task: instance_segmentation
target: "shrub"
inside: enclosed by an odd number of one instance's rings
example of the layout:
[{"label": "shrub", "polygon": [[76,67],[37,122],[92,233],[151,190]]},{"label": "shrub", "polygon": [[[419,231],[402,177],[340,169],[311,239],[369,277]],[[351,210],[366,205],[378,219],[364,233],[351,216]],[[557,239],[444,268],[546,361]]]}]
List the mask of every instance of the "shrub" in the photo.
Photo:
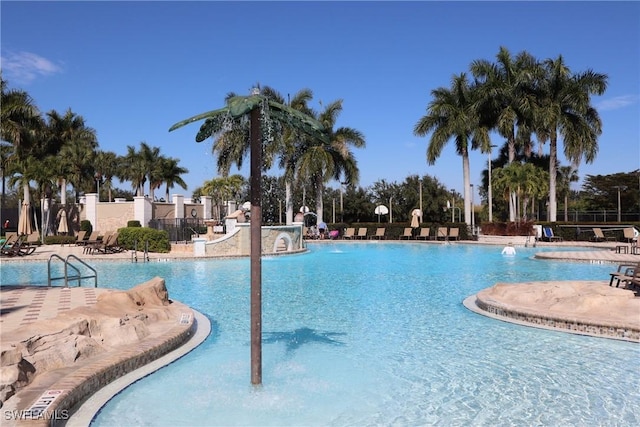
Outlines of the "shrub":
[{"label": "shrub", "polygon": [[81,232],[83,230],[87,232],[87,234],[91,234],[92,232],[93,231],[91,222],[88,220],[82,220],[80,224],[80,228]]},{"label": "shrub", "polygon": [[70,236],[57,235],[53,236],[47,236],[44,238],[44,242],[46,245],[65,244],[75,244],[76,240],[76,236]]},{"label": "shrub", "polygon": [[136,220],[129,220],[127,223],[127,227],[141,227],[141,225],[140,221]]},{"label": "shrub", "polygon": [[157,230],[146,227],[127,227],[119,229],[118,244],[129,250],[134,249],[137,241],[137,250],[142,252],[145,248],[145,243],[148,242],[148,252],[167,253],[170,251],[170,244],[168,231],[162,230]]}]

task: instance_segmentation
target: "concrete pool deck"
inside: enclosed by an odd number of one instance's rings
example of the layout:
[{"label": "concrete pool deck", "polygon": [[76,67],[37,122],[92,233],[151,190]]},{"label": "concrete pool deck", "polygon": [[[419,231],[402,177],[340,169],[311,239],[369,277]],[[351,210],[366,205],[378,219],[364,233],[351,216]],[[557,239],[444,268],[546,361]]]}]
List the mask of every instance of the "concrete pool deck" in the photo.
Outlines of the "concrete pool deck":
[{"label": "concrete pool deck", "polygon": [[[640,300],[632,291],[609,287],[606,276],[602,281],[579,282],[575,281],[541,282],[508,285],[519,286],[523,292],[512,292],[503,286],[488,288],[466,299],[465,306],[477,313],[514,323],[582,334],[640,342]],[[78,307],[90,307],[95,304],[99,295],[112,290],[101,288],[76,287],[72,288],[33,286],[7,286],[4,282],[0,290],[0,342],[20,328],[28,328],[31,323],[54,318],[65,311]],[[94,365],[103,371],[112,368],[114,381],[108,385],[98,384],[86,390],[85,403],[71,411],[57,413],[62,417],[72,416],[65,425],[88,425],[97,411],[117,392],[139,378],[169,363],[199,345],[209,333],[210,325],[205,316],[194,312],[194,335],[172,352],[158,351],[151,362],[147,359],[139,364],[139,369],[121,377],[115,374],[122,355],[114,354]],[[539,247],[559,247],[561,251],[539,253],[534,256],[540,259],[598,263],[610,263],[613,271],[618,263],[639,262],[640,256],[615,252],[615,243],[594,244],[586,241],[590,250],[575,244],[538,242]],[[53,253],[63,258],[74,255],[90,263],[91,259],[100,260],[131,260],[131,253],[84,255],[82,247],[72,246],[47,245],[39,247],[34,254],[24,257],[2,258],[1,262],[47,261]],[[39,426],[50,425],[50,420],[19,420],[7,418],[7,414],[28,409],[51,388],[41,386],[29,393],[31,399],[9,404],[10,398],[3,409],[3,425],[20,425]],[[165,254],[149,254],[150,263],[171,259],[192,259],[194,253],[184,250]],[[159,349],[175,336],[160,333],[153,337],[153,341],[132,350],[132,354],[146,350],[148,345]],[[90,367],[82,371],[76,369],[73,373],[75,382],[64,383],[71,387],[96,376]],[[555,291],[561,292],[566,304],[560,307],[539,296]],[[571,312],[571,296],[586,297],[589,305],[582,304],[580,313]],[[506,240],[513,241],[517,248],[525,245],[512,238],[487,242],[472,242],[476,244],[504,245]],[[427,244],[445,244],[442,242],[419,242]],[[576,247],[576,251],[567,251],[568,247]],[[606,306],[603,311],[592,308]],[[551,301],[558,296],[552,295]]]}]

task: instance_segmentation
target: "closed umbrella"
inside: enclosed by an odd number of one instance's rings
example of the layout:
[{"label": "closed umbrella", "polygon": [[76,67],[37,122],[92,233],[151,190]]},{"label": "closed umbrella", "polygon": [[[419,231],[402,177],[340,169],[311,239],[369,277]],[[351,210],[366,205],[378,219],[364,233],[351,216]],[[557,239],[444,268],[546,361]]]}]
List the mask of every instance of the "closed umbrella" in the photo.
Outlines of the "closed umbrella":
[{"label": "closed umbrella", "polygon": [[414,228],[414,229],[419,227],[419,218],[421,215],[421,211],[418,209],[414,209],[412,212],[412,214],[411,227]]},{"label": "closed umbrella", "polygon": [[60,210],[59,217],[58,233],[66,235],[69,231],[68,227],[68,223],[66,211],[64,207]]},{"label": "closed umbrella", "polygon": [[30,209],[30,203],[23,203],[20,214],[18,225],[18,235],[28,235],[32,233],[32,228],[30,219],[29,215]]}]

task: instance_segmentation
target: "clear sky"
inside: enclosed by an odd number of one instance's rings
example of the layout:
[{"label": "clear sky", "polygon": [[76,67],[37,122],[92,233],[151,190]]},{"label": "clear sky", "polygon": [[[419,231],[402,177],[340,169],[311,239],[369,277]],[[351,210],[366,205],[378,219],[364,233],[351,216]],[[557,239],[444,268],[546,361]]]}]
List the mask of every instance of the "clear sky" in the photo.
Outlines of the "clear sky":
[{"label": "clear sky", "polygon": [[[190,190],[173,189],[188,196],[198,186],[217,175],[210,142],[195,143],[199,123],[168,133],[169,126],[192,115],[222,107],[228,91],[247,95],[254,84],[269,85],[285,96],[306,87],[314,92],[313,108],[320,109],[320,104],[343,98],[343,109],[337,125],[353,127],[366,135],[366,148],[354,150],[361,173],[360,186],[369,186],[379,179],[400,183],[408,174],[433,175],[450,188],[462,193],[462,162],[451,141],[434,166],[426,164],[427,137],[414,137],[412,128],[425,113],[432,89],[450,85],[452,75],[467,72],[473,59],[494,60],[501,45],[507,47],[513,55],[525,50],[541,60],[562,55],[573,73],[592,69],[609,76],[607,93],[592,100],[604,122],[595,163],[579,165],[579,176],[628,172],[640,168],[640,2],[161,2],[19,2],[1,1],[1,70],[10,87],[26,90],[43,112],[72,110],[97,131],[100,148],[125,155],[127,144],[138,148],[141,141],[161,148],[162,155],[176,157],[191,172],[184,177]],[[479,185],[481,170],[486,168],[487,154],[471,154],[471,181]],[[491,143],[501,145],[505,142],[496,135]]]}]

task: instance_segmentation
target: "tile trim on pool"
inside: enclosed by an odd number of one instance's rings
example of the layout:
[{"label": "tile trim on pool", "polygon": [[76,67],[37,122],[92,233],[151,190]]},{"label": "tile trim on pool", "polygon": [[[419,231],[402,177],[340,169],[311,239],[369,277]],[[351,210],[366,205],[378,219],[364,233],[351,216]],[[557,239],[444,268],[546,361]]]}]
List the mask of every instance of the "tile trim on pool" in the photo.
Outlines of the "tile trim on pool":
[{"label": "tile trim on pool", "polygon": [[463,300],[463,305],[468,309],[478,314],[484,315],[488,317],[521,325],[571,333],[620,340],[636,342],[640,342],[640,329],[631,327],[630,326],[604,322],[600,324],[579,319],[571,319],[563,318],[536,313],[525,310],[507,309],[498,302],[491,300],[483,300],[475,294]]}]

